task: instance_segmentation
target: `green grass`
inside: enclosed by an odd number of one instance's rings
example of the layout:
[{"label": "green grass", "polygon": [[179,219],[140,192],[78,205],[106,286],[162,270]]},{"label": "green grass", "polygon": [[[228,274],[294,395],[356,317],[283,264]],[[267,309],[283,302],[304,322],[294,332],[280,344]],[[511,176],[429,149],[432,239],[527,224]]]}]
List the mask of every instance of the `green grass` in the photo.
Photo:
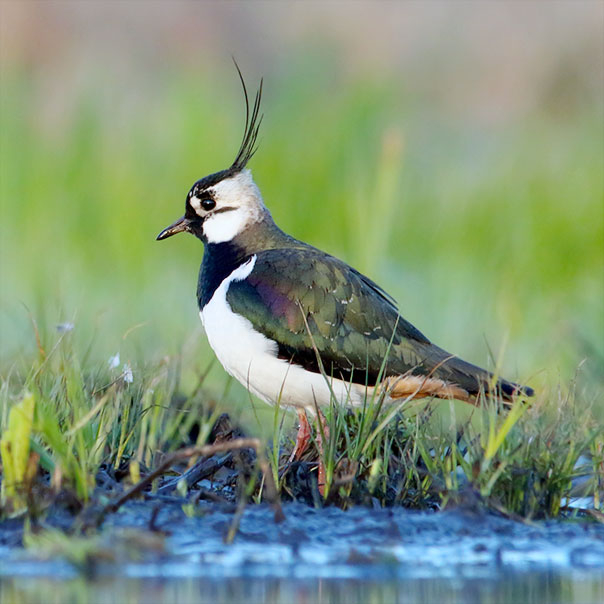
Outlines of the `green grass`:
[{"label": "green grass", "polygon": [[[198,386],[186,398],[177,394],[179,368],[172,362],[165,361],[146,370],[142,367],[130,368],[127,364],[112,368],[107,365],[85,370],[82,359],[74,352],[69,333],[63,333],[47,349],[41,337],[38,357],[27,374],[12,373],[3,384],[0,423],[4,440],[11,441],[8,427],[11,414],[22,402],[20,393],[26,393],[34,399],[33,425],[27,427],[29,434],[13,431],[17,438],[8,445],[14,448],[26,438],[41,473],[51,478],[48,486],[55,494],[66,488],[83,502],[87,502],[96,485],[95,477],[102,464],[116,469],[135,460],[137,466],[154,467],[164,454],[190,442],[190,432],[194,423],[200,443],[206,440],[215,417],[212,413],[211,404],[201,392],[202,375]],[[39,477],[33,473],[27,487],[33,487]],[[7,485],[5,472],[3,488],[15,486],[20,489],[24,484]]]},{"label": "green grass", "polygon": [[[288,232],[344,259],[373,278],[398,299],[402,314],[442,347],[538,389],[537,403],[512,422],[489,411],[471,414],[470,407],[442,403],[433,411],[395,417],[377,433],[374,417],[328,413],[333,436],[326,461],[334,484],[347,468],[356,468],[358,483],[335,486],[330,497],[343,506],[362,491],[386,504],[396,500],[415,505],[450,501],[468,480],[486,501],[521,515],[556,514],[583,452],[598,470],[604,431],[604,313],[603,125],[598,100],[577,100],[564,115],[543,105],[499,127],[484,128],[444,115],[400,85],[374,77],[342,82],[313,77],[303,64],[287,76],[276,76],[267,83],[260,148],[250,167],[277,222]],[[77,90],[67,91],[63,114],[48,117],[42,92],[24,69],[4,73],[0,112],[0,275],[0,371],[1,375],[0,430],[7,431],[10,412],[29,390],[37,401],[30,442],[40,467],[52,477],[48,489],[69,488],[82,500],[92,496],[99,465],[137,462],[143,471],[156,465],[163,454],[186,443],[192,425],[200,422],[199,443],[207,436],[216,402],[251,434],[287,440],[291,420],[254,400],[237,384],[231,385],[206,344],[197,317],[194,290],[202,248],[191,236],[157,244],[153,237],[183,212],[185,194],[193,180],[229,164],[237,147],[244,119],[236,80],[173,72],[144,106],[116,105],[100,92],[101,83],[92,79]],[[135,380],[129,384],[120,377],[124,365],[130,365]],[[59,334],[56,325],[72,321],[74,330]],[[111,370],[108,360],[119,352],[120,366]],[[278,479],[279,451],[270,457]],[[400,485],[392,492],[391,478],[399,472]],[[598,498],[602,486],[593,484],[590,492]]]},{"label": "green grass", "polygon": [[[362,407],[343,410],[335,401],[327,412],[325,427],[316,421],[315,434],[316,450],[309,454],[310,459],[321,460],[325,468],[325,499],[342,507],[359,503],[416,507],[444,507],[470,498],[477,504],[520,518],[557,517],[571,495],[578,495],[575,479],[582,479],[581,495],[592,498],[596,510],[602,505],[602,480],[604,433],[592,405],[577,396],[574,383],[570,386],[529,401],[518,400],[510,407],[494,397],[481,397],[475,407],[465,406],[464,420],[456,417],[456,403],[450,401],[450,414],[443,414],[444,402],[407,398],[390,405],[384,403],[384,397],[373,394]],[[287,476],[290,470],[285,455],[282,460],[281,490],[289,493]]]},{"label": "green grass", "polygon": [[[326,469],[325,501],[344,507],[361,504],[400,505],[420,508],[445,506],[471,496],[486,507],[525,518],[558,516],[564,500],[573,494],[573,479],[583,477],[582,495],[592,498],[596,508],[601,507],[604,434],[591,406],[573,388],[539,396],[530,406],[519,400],[506,414],[497,400],[483,400],[467,420],[454,420],[455,405],[451,403],[450,425],[439,423],[437,410],[448,403],[404,400],[394,406],[383,405],[381,397],[368,398],[366,406],[348,411],[337,406],[327,409],[322,453],[312,446],[303,459],[313,467],[320,458]],[[171,359],[146,367],[85,367],[71,344],[69,332],[50,342],[41,337],[38,358],[24,380],[15,372],[3,384],[0,402],[1,447],[3,468],[2,503],[5,516],[26,513],[40,519],[60,494],[67,494],[84,505],[105,500],[110,494],[96,488],[99,470],[121,473],[123,489],[159,465],[168,453],[182,447],[205,444],[218,414],[228,408],[229,400],[213,401],[204,387],[205,375],[200,375],[197,386],[188,392],[180,385],[181,359]],[[292,444],[290,430],[283,426],[279,409],[274,410],[273,442],[262,445],[282,497],[287,499],[300,489],[291,476],[292,467],[287,461]],[[244,492],[260,501],[263,495],[262,484],[253,472]],[[308,500],[313,487],[301,498]],[[30,414],[22,411],[29,404]]]}]

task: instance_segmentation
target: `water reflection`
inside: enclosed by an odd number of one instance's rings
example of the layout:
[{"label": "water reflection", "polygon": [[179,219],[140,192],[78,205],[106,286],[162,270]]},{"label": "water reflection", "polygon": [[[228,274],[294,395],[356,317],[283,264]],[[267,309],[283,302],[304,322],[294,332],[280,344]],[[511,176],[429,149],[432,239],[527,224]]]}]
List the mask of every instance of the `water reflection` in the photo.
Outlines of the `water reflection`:
[{"label": "water reflection", "polygon": [[0,580],[0,601],[6,604],[18,603],[64,604],[69,602],[120,603],[136,602],[157,603],[196,602],[218,604],[265,602],[269,604],[291,603],[296,604],[324,603],[361,604],[431,602],[444,604],[499,603],[542,603],[561,602],[576,604],[601,604],[604,600],[604,578],[601,574],[573,571],[563,574],[554,572],[524,573],[505,573],[494,579],[465,578],[461,575],[455,578],[431,578],[395,581],[316,579],[301,580],[268,578],[263,579],[243,578],[210,579],[185,577],[176,579],[136,578],[111,578],[55,580],[48,578],[6,577]]},{"label": "water reflection", "polygon": [[178,505],[163,505],[155,521],[164,532],[149,532],[147,526],[153,511],[146,502],[133,502],[107,520],[86,559],[75,560],[68,549],[43,551],[33,546],[26,550],[0,543],[0,603],[57,603],[117,602],[300,603],[330,602],[355,603],[487,603],[562,602],[572,604],[604,604],[604,526],[593,523],[551,522],[520,524],[497,516],[460,509],[434,514],[399,509],[381,510],[353,509],[344,513],[336,508],[316,510],[292,503],[286,506],[286,521],[276,525],[269,506],[250,506],[243,516],[233,545],[224,544],[233,514],[209,504],[204,514],[188,517]]}]

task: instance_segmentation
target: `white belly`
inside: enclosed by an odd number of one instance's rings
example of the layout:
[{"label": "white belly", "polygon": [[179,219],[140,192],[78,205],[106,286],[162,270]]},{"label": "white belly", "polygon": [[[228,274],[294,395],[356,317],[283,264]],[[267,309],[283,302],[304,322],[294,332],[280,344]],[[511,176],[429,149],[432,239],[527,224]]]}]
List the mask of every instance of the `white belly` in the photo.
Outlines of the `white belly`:
[{"label": "white belly", "polygon": [[239,267],[224,280],[200,313],[201,320],[212,348],[225,370],[242,384],[251,392],[268,403],[298,406],[312,409],[317,405],[322,406],[329,405],[333,395],[339,403],[354,405],[363,404],[364,391],[338,379],[326,379],[323,375],[308,371],[277,357],[277,344],[253,329],[252,323],[243,317],[233,313],[226,299],[227,289],[232,282],[245,279],[253,270],[257,256],[253,256],[247,263]]}]

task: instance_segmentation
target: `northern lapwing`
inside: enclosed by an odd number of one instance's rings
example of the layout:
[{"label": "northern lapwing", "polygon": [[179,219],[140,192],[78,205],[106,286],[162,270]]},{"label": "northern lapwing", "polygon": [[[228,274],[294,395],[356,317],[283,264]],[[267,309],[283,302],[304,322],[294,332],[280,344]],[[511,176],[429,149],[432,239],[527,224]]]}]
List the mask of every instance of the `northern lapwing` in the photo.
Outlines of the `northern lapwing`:
[{"label": "northern lapwing", "polygon": [[516,395],[533,396],[533,389],[494,377],[491,373],[442,350],[400,315],[396,302],[379,285],[344,262],[285,233],[275,223],[247,166],[254,153],[261,120],[262,80],[251,111],[244,81],[239,71],[246,103],[246,121],[242,143],[231,167],[196,181],[186,196],[184,216],[158,234],[158,241],[184,231],[194,234],[205,246],[196,293],[200,315],[209,343],[225,370],[265,402],[297,408],[301,423],[297,448],[302,446],[308,427],[305,413],[330,404],[333,399],[344,405],[359,406],[378,392],[389,402],[404,398],[432,397],[476,403],[481,393],[492,394],[509,403]]}]

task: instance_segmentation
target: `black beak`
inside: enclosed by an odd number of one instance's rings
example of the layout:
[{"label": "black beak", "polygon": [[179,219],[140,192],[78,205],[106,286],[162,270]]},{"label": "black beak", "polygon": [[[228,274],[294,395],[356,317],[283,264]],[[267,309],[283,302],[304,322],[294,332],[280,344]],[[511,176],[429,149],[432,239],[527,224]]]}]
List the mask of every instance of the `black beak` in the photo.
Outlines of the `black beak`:
[{"label": "black beak", "polygon": [[171,225],[160,232],[156,239],[157,240],[162,240],[172,236],[178,233],[188,230],[189,220],[183,216],[176,221]]}]

